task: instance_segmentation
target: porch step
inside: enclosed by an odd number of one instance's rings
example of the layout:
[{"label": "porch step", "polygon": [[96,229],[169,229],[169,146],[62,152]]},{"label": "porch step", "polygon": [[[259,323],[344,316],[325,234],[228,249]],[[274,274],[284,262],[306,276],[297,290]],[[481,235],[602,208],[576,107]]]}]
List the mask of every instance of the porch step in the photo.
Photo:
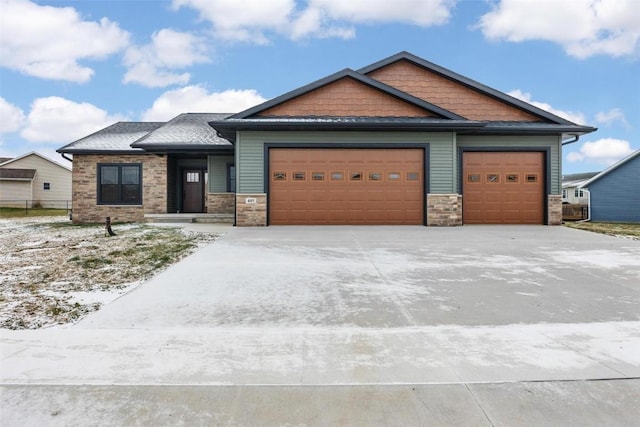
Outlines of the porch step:
[{"label": "porch step", "polygon": [[234,214],[219,214],[197,213],[172,213],[170,214],[145,214],[145,221],[148,223],[234,223]]}]

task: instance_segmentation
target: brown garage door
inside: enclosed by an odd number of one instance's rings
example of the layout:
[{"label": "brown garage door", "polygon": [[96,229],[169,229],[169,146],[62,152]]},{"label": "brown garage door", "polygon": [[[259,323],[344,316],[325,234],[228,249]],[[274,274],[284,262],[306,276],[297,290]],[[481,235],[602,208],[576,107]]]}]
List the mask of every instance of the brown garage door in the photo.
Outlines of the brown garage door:
[{"label": "brown garage door", "polygon": [[269,198],[269,224],[423,224],[423,195],[424,151],[419,149],[299,149],[272,148],[269,152],[270,175]]},{"label": "brown garage door", "polygon": [[463,222],[467,224],[542,224],[544,208],[544,169],[543,165],[544,155],[540,152],[464,152],[463,157]]}]

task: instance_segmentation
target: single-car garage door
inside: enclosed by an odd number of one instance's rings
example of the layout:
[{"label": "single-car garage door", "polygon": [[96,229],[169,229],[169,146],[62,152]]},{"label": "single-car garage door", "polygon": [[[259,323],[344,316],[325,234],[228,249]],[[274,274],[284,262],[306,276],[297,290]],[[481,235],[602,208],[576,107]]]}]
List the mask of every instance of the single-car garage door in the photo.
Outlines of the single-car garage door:
[{"label": "single-car garage door", "polygon": [[463,152],[463,222],[467,224],[543,224],[544,208],[544,156],[542,152]]},{"label": "single-car garage door", "polygon": [[275,224],[423,224],[424,188],[424,149],[406,149],[402,148],[386,149],[360,148],[353,149],[271,148],[269,152],[269,224]]}]

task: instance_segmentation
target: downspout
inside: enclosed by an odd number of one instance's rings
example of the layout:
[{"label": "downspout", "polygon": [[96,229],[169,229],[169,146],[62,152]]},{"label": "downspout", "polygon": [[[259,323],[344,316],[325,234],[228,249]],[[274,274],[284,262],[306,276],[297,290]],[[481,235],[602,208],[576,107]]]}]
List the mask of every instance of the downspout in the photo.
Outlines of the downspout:
[{"label": "downspout", "polygon": [[590,191],[587,189],[580,188],[582,191],[587,193],[587,205],[588,213],[587,218],[582,220],[576,222],[582,223],[583,222],[587,222],[591,221],[591,200]]},{"label": "downspout", "polygon": [[576,134],[577,135],[573,135],[573,139],[568,140],[561,143],[562,146],[568,145],[579,141],[580,136]]},{"label": "downspout", "polygon": [[[571,144],[579,141],[580,136],[578,134],[574,134],[572,139],[564,141],[561,142],[561,146],[563,146]],[[587,189],[583,191],[587,191],[588,205],[587,203],[588,214],[588,218],[583,220],[577,221],[578,222],[585,222],[590,221],[591,210],[590,201],[590,194]]]},{"label": "downspout", "polygon": [[63,158],[71,162],[73,162],[73,160],[65,155],[65,153],[60,153]]}]

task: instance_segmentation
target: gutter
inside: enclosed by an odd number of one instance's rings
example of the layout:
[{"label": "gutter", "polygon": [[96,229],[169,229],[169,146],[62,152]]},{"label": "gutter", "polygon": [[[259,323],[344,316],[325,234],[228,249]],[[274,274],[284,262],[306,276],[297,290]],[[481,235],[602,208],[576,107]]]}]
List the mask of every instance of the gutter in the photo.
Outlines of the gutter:
[{"label": "gutter", "polygon": [[71,162],[73,162],[73,160],[65,155],[65,153],[61,152],[60,155],[65,159]]}]

